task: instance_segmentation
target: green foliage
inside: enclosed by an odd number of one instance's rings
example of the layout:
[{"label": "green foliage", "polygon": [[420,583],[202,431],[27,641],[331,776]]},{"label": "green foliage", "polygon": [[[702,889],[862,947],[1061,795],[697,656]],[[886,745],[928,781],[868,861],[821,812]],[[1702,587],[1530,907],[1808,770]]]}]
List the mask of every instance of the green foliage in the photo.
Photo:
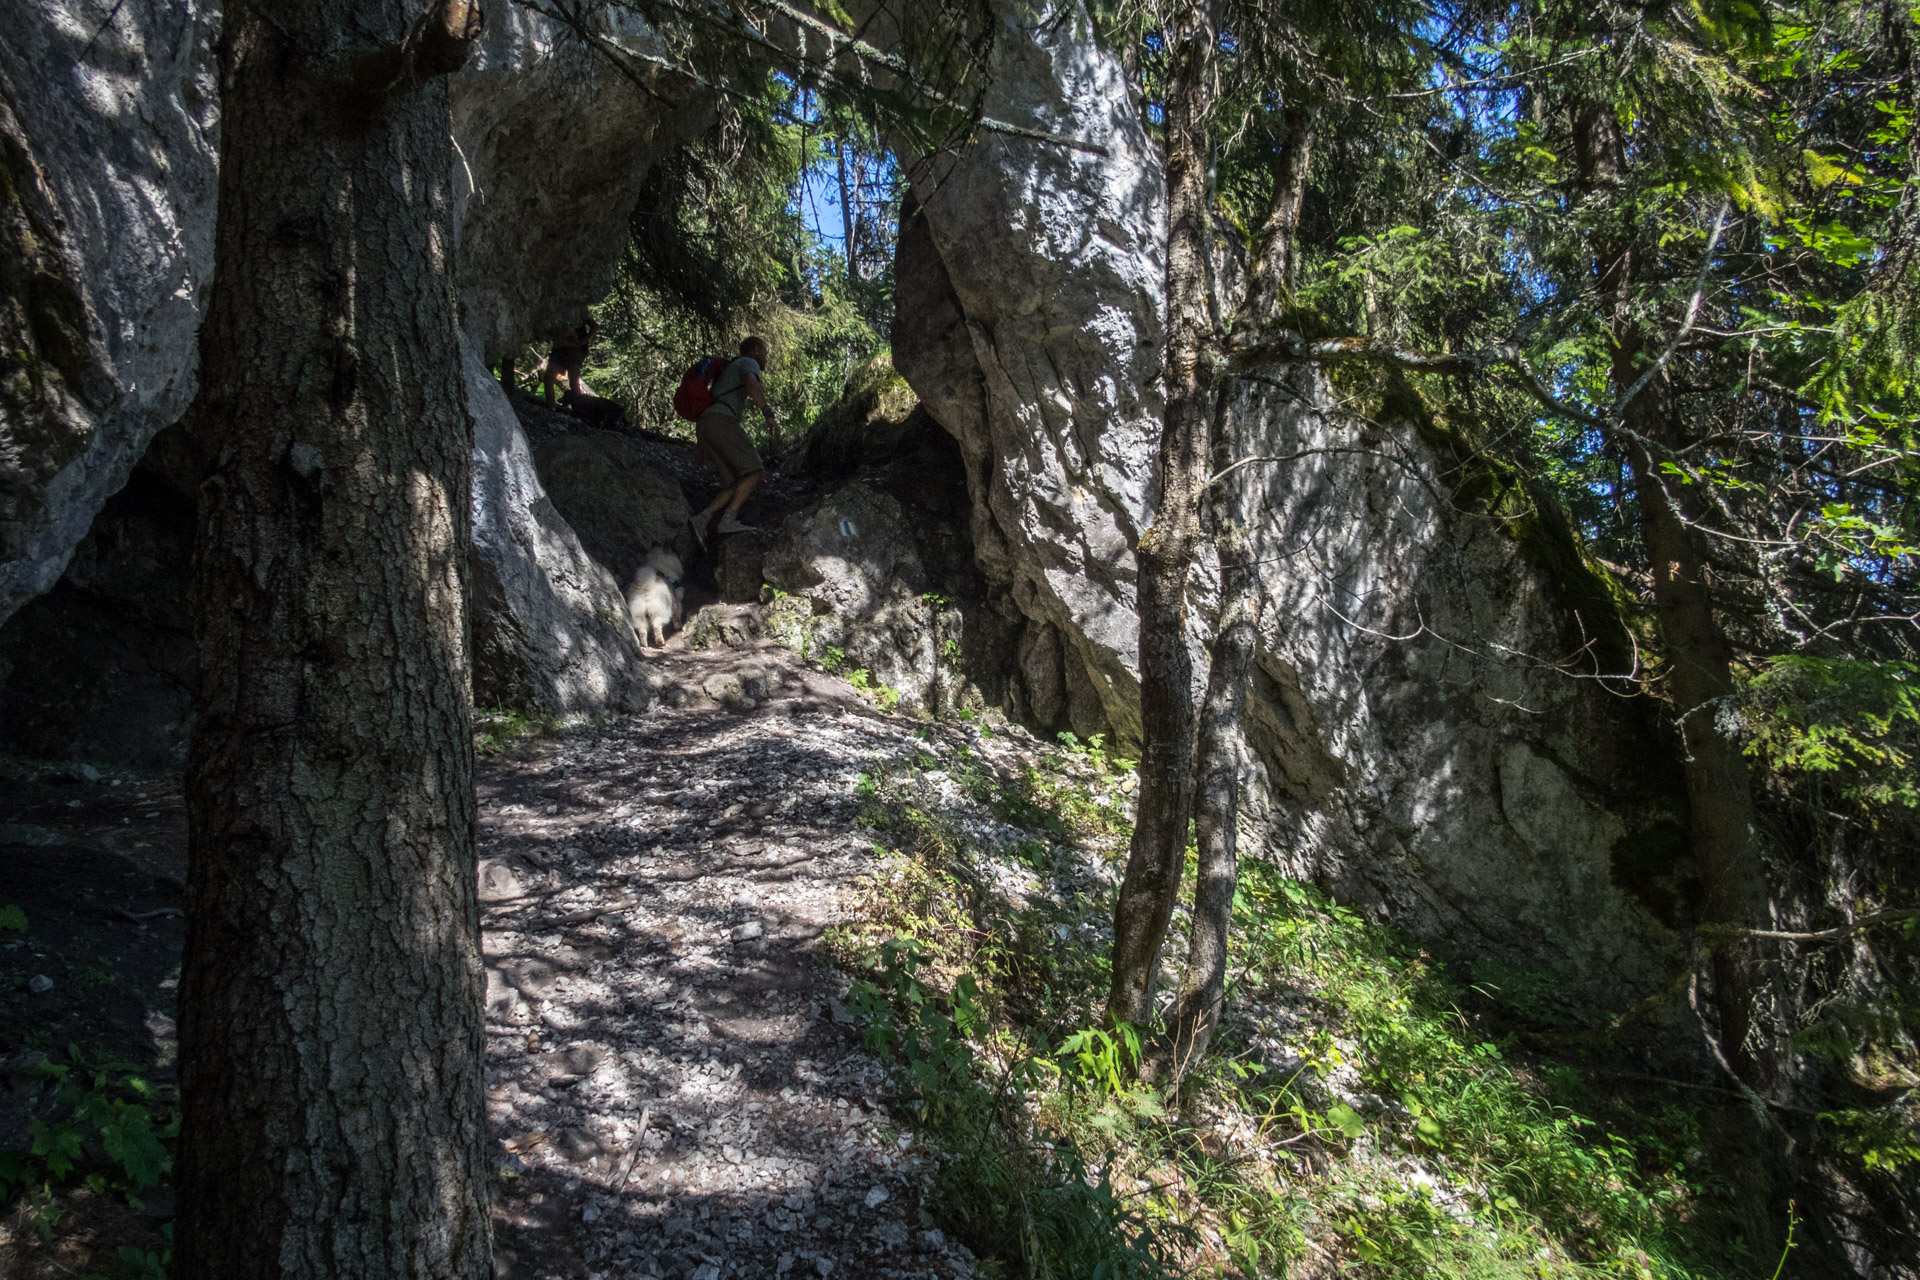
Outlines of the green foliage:
[{"label": "green foliage", "polygon": [[30,1120],[26,1148],[0,1152],[0,1196],[28,1187],[58,1185],[79,1173],[94,1190],[119,1189],[132,1195],[156,1185],[172,1161],[163,1143],[178,1134],[178,1116],[132,1064],[117,1062],[88,1063],[77,1046],[69,1046],[69,1064],[42,1062],[30,1074],[54,1086],[51,1114]]},{"label": "green foliage", "polygon": [[1830,775],[1845,799],[1870,806],[1920,807],[1912,763],[1920,738],[1920,668],[1905,662],[1876,662],[1783,655],[1772,659],[1742,687],[1741,702],[1750,735],[1746,751],[1775,769],[1799,775]]},{"label": "green foliage", "polygon": [[560,730],[560,718],[547,713],[502,707],[473,709],[475,754],[483,758],[497,756],[520,742],[552,737]]},{"label": "green foliage", "polygon": [[1822,1113],[1820,1119],[1833,1126],[1836,1147],[1860,1160],[1866,1168],[1891,1174],[1909,1166],[1920,1164],[1920,1105],[1910,1091],[1895,1102],[1881,1108],[1846,1110]]},{"label": "green foliage", "polygon": [[9,904],[0,908],[0,932],[25,932],[29,926],[25,911],[17,905]]},{"label": "green foliage", "polygon": [[[994,896],[966,826],[928,808],[916,777],[930,756],[904,772],[869,775],[863,820],[894,848],[854,916],[829,942],[864,980],[852,1004],[879,1048],[902,1062],[911,1085],[907,1107],[967,1169],[955,1203],[974,1206],[1002,1184],[976,1164],[986,1123],[967,1101],[967,1078],[1008,1107],[1005,1132],[1069,1151],[1145,1223],[1211,1227],[1244,1274],[1280,1274],[1312,1250],[1363,1276],[1510,1279],[1610,1274],[1696,1280],[1747,1274],[1726,1185],[1692,1167],[1704,1142],[1692,1094],[1601,1120],[1608,1107],[1573,1068],[1532,1062],[1461,1010],[1475,995],[1455,987],[1418,948],[1260,862],[1246,862],[1234,911],[1229,1010],[1259,1011],[1273,1000],[1316,1011],[1286,1036],[1286,1051],[1240,1039],[1247,1022],[1231,1016],[1215,1038],[1219,1051],[1186,1080],[1183,1108],[1138,1083],[1130,1067],[1151,1044],[1143,1029],[1104,1027],[1096,1014],[1109,974],[1100,930],[1112,908],[1106,891],[1009,905]],[[938,763],[966,795],[1035,832],[1007,852],[1051,883],[1070,883],[1124,840],[1032,790],[1032,777],[1002,779],[960,750]],[[1486,962],[1475,973],[1504,1004],[1552,1018],[1552,985],[1540,972]],[[1259,1138],[1223,1152],[1199,1115]],[[1056,770],[1091,772],[1088,744],[1068,739]],[[969,1207],[953,1221],[979,1229],[984,1213]],[[1419,1160],[1422,1180],[1408,1182],[1406,1160]]]},{"label": "green foliage", "polygon": [[849,1012],[863,1024],[868,1050],[897,1057],[903,1065],[904,1102],[946,1152],[931,1203],[945,1226],[983,1257],[1017,1263],[1029,1277],[1087,1277],[1091,1280],[1143,1280],[1174,1275],[1166,1235],[1118,1196],[1105,1172],[1093,1177],[1082,1154],[1072,1143],[1048,1139],[1025,1122],[1014,1100],[1047,1079],[1041,1059],[1023,1054],[997,1069],[974,1046],[988,1029],[978,981],[963,972],[943,995],[922,980],[927,948],[910,938],[882,945],[871,977],[857,981],[848,1001]]},{"label": "green foliage", "polygon": [[[1418,949],[1260,863],[1249,863],[1235,907],[1236,957],[1252,990],[1307,988],[1339,1010],[1349,1049],[1329,1040],[1285,1081],[1244,1086],[1269,1115],[1339,1130],[1344,1138],[1429,1153],[1471,1203],[1478,1228],[1446,1209],[1429,1190],[1383,1188],[1364,1179],[1322,1208],[1357,1258],[1382,1274],[1427,1276],[1565,1274],[1589,1265],[1625,1273],[1694,1277],[1732,1268],[1705,1226],[1730,1213],[1723,1187],[1692,1175],[1657,1132],[1613,1131],[1526,1082],[1509,1062],[1507,1046],[1480,1037],[1459,1009],[1459,995]],[[1297,1099],[1307,1079],[1349,1060],[1368,1089],[1397,1102],[1400,1110],[1368,1118],[1348,1107],[1331,1107],[1318,1119]],[[1562,1068],[1557,1079],[1568,1093],[1579,1093],[1578,1077]],[[1543,1272],[1527,1269],[1530,1256],[1546,1264]]]}]

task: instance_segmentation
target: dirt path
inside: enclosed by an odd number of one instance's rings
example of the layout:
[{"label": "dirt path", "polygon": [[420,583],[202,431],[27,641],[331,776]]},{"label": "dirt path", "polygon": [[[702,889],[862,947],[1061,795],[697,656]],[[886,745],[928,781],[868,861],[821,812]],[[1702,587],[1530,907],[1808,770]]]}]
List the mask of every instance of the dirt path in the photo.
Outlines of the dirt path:
[{"label": "dirt path", "polygon": [[770,645],[671,655],[677,709],[663,709],[482,766],[480,781],[482,887],[488,978],[488,1108],[501,1151],[497,1225],[498,1275],[516,1277],[947,1277],[973,1274],[964,1249],[943,1237],[920,1207],[928,1158],[880,1109],[884,1068],[863,1052],[840,1004],[845,982],[820,956],[821,934],[837,920],[848,888],[874,864],[870,842],[853,823],[860,774],[924,748],[921,725],[877,715],[850,689]]}]

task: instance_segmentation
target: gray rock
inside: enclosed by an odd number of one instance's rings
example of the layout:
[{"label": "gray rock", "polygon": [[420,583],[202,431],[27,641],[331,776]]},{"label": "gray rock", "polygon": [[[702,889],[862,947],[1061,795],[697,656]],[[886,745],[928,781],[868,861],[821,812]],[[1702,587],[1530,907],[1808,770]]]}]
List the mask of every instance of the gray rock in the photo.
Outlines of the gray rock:
[{"label": "gray rock", "polygon": [[715,546],[715,577],[721,599],[728,602],[747,603],[759,601],[765,580],[764,561],[773,538],[763,532],[747,532],[719,537]]},{"label": "gray rock", "polygon": [[510,864],[499,860],[484,860],[479,865],[478,894],[482,902],[494,903],[511,901],[523,895],[524,889],[519,877]]},{"label": "gray rock", "polygon": [[28,980],[27,985],[29,991],[36,994],[42,994],[52,989],[54,985],[53,980],[45,975],[36,975]]},{"label": "gray rock", "polygon": [[57,847],[68,843],[66,836],[50,829],[29,824],[0,824],[0,843],[33,847]]},{"label": "gray rock", "polygon": [[[466,330],[489,363],[548,337],[606,294],[629,235],[629,217],[656,156],[707,128],[714,119],[714,94],[663,70],[642,71],[653,82],[637,86],[577,38],[526,6],[489,0],[482,46],[449,81],[457,170],[465,180],[456,185],[460,234],[457,278]],[[604,24],[602,38],[637,55],[629,64],[648,69],[667,59],[663,41],[632,6],[600,8],[593,21]],[[663,99],[685,104],[663,108]]]},{"label": "gray rock", "polygon": [[8,8],[6,39],[0,42],[0,161],[9,194],[0,218],[0,436],[0,619],[54,585],[106,499],[120,488],[158,431],[179,417],[196,392],[200,310],[212,265],[217,138],[214,55],[219,8],[201,0],[101,8],[91,0],[25,0]]},{"label": "gray rock", "polygon": [[809,603],[807,652],[818,658],[830,647],[843,651],[845,669],[867,669],[874,684],[899,689],[903,708],[932,703],[937,673],[933,606],[921,596],[926,588],[925,572],[904,515],[892,496],[857,481],[785,521],[764,560],[767,583]]},{"label": "gray rock", "polygon": [[554,1143],[555,1150],[571,1163],[585,1163],[601,1153],[602,1147],[598,1140],[585,1131],[577,1129],[567,1129],[560,1132]]},{"label": "gray rock", "polygon": [[[1671,758],[1631,706],[1543,664],[1619,627],[1568,587],[1585,571],[1565,534],[1535,529],[1524,543],[1497,522],[1451,508],[1447,479],[1463,461],[1409,419],[1374,425],[1341,414],[1325,381],[1303,370],[1283,388],[1243,382],[1228,415],[1242,456],[1305,453],[1296,463],[1242,467],[1231,484],[1255,535],[1268,604],[1249,719],[1250,781],[1243,814],[1248,844],[1381,916],[1466,954],[1500,953],[1540,967],[1567,1005],[1616,1008],[1660,984],[1681,956],[1666,914],[1685,883],[1636,883],[1632,850],[1671,827],[1680,802]],[[1048,728],[1106,722],[1129,749],[1138,726],[1132,545],[1152,517],[1164,258],[1161,172],[1114,54],[1095,45],[1071,3],[1053,8],[1066,21],[1017,24],[996,41],[987,110],[1004,121],[1073,137],[1105,154],[994,133],[932,167],[908,204],[896,261],[895,362],[929,410],[961,442],[972,496],[974,553],[986,578],[1024,617],[1008,704]],[[1197,566],[1189,636],[1199,681],[1212,609],[1213,566]]]},{"label": "gray rock", "polygon": [[533,452],[540,481],[560,515],[571,525],[587,553],[624,585],[654,546],[664,546],[683,556],[692,544],[686,521],[691,512],[678,480],[660,467],[651,452],[659,447],[603,431],[583,431],[542,441]]},{"label": "gray rock", "polygon": [[612,575],[589,556],[542,488],[525,435],[501,387],[469,348],[466,357],[468,407],[474,419],[473,580],[474,691],[477,704],[514,706],[557,712],[643,709],[652,687],[627,618],[623,593]]}]

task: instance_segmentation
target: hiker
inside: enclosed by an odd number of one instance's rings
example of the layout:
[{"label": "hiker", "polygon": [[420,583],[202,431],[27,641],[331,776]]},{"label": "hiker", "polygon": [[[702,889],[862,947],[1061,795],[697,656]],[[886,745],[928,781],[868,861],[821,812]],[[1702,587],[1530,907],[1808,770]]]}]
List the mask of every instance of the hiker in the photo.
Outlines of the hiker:
[{"label": "hiker", "polygon": [[706,509],[688,520],[695,541],[704,547],[709,520],[725,508],[716,532],[726,534],[750,531],[736,516],[759,482],[764,465],[741,424],[745,405],[750,399],[764,415],[771,444],[779,444],[778,422],[765,396],[761,373],[770,352],[764,339],[751,335],[740,344],[739,353],[711,382],[712,403],[696,420],[696,441],[720,476],[723,487]]},{"label": "hiker", "polygon": [[584,318],[579,324],[556,335],[552,349],[541,367],[541,377],[545,398],[551,404],[556,398],[556,382],[563,372],[569,380],[569,388],[576,398],[582,395],[581,372],[595,328],[591,318]]}]

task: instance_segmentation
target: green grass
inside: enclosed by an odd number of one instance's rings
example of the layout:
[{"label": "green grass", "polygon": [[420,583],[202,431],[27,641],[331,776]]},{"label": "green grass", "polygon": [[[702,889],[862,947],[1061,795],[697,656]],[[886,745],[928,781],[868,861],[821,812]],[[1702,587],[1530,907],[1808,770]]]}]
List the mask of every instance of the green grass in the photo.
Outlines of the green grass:
[{"label": "green grass", "polygon": [[[914,767],[866,780],[863,818],[888,856],[848,925],[829,938],[838,960],[859,975],[868,1032],[903,1065],[901,1106],[949,1154],[939,1198],[949,1229],[1009,1276],[1095,1275],[1096,1261],[1197,1275],[1275,1276],[1334,1267],[1365,1277],[1631,1277],[1649,1280],[1711,1280],[1775,1269],[1741,1250],[1729,1187],[1705,1171],[1698,1095],[1647,1089],[1623,1103],[1569,1063],[1532,1059],[1488,1020],[1539,1000],[1538,974],[1481,965],[1482,991],[1456,985],[1416,943],[1376,926],[1263,863],[1245,862],[1235,907],[1229,1012],[1210,1057],[1173,1098],[1133,1082],[1123,1036],[1100,1029],[1111,893],[1048,889],[1122,853],[1129,834],[1114,788],[1122,767],[1074,743],[1011,780],[961,752],[945,768],[967,797],[1031,833],[998,852],[972,846],[955,817],[928,806]],[[989,856],[1033,870],[1042,886],[1017,905],[1000,898],[982,867]]]}]

